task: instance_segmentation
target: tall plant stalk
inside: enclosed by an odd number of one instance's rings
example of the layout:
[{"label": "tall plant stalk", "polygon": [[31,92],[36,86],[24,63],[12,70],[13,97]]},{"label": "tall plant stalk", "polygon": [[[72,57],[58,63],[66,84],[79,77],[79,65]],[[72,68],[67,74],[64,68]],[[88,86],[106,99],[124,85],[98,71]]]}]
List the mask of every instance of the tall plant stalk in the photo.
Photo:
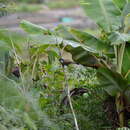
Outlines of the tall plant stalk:
[{"label": "tall plant stalk", "polygon": [[70,93],[68,82],[67,77],[66,75],[64,66],[62,66],[63,68],[64,75],[65,83],[65,87],[68,99],[69,105],[70,105],[70,109],[71,109],[74,120],[75,125],[75,129],[78,130],[79,130],[79,128],[76,116],[72,103]]},{"label": "tall plant stalk", "polygon": [[122,45],[118,48],[117,49],[117,60],[116,58],[117,63],[117,67],[116,71],[121,74],[122,72],[122,66],[124,53],[126,43],[125,43],[121,44]]},{"label": "tall plant stalk", "polygon": [[[116,103],[116,106],[118,114],[119,122],[120,123],[120,127],[124,127],[125,125],[125,118],[124,111],[121,110],[123,110],[125,106],[124,105],[124,99],[123,101],[124,97],[124,94],[120,92],[119,92],[116,97],[116,101],[115,99]],[[115,50],[116,52],[115,51],[116,56],[117,66],[116,71],[121,74],[122,72],[122,66],[123,58],[124,54],[125,46],[126,43],[122,43],[120,47],[117,46]]]}]

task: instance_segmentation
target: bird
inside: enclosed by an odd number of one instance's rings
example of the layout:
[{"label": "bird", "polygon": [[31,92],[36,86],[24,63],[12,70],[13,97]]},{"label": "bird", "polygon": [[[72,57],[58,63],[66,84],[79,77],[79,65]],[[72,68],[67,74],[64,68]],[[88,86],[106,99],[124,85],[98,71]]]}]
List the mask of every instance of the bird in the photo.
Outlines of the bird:
[{"label": "bird", "polygon": [[20,77],[20,74],[19,67],[15,67],[14,69],[13,67],[12,74],[18,78]]},{"label": "bird", "polygon": [[[78,99],[78,97],[83,95],[84,94],[88,92],[89,91],[85,88],[75,88],[70,91],[70,96],[73,97],[77,97]],[[69,103],[68,96],[65,96],[62,100],[60,105],[62,106],[65,105],[65,106],[69,105]]]},{"label": "bird", "polygon": [[76,63],[67,59],[60,58],[59,60],[63,67],[66,66],[70,65],[71,64],[76,64]]}]

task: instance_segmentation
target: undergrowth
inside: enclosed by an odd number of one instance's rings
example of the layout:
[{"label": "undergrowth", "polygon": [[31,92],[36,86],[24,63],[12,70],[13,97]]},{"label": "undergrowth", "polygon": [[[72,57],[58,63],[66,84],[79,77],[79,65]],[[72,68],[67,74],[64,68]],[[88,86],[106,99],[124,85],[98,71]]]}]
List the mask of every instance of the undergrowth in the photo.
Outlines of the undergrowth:
[{"label": "undergrowth", "polygon": [[[21,78],[17,78],[11,73],[8,75],[1,74],[0,89],[0,129],[5,130],[13,130],[17,129],[24,130],[31,130],[29,129],[38,130],[73,130],[74,126],[73,117],[69,106],[61,102],[66,95],[64,87],[64,74],[63,69],[57,58],[51,64],[47,58],[44,62],[39,60],[36,64],[33,81],[30,75],[31,64],[34,65],[32,62],[25,65],[22,64],[19,66]],[[96,87],[97,81],[94,70],[89,68],[87,69],[82,66],[78,65],[70,65],[65,67],[65,72],[67,76],[68,81],[70,90],[77,88],[83,88],[87,89],[87,92],[80,96],[80,95],[76,96],[72,96],[72,101],[80,129],[85,130],[89,129],[94,130],[95,128],[100,130],[102,128],[109,126],[102,107],[101,103],[103,102],[104,98],[102,88]],[[17,66],[15,62],[13,66]]]}]

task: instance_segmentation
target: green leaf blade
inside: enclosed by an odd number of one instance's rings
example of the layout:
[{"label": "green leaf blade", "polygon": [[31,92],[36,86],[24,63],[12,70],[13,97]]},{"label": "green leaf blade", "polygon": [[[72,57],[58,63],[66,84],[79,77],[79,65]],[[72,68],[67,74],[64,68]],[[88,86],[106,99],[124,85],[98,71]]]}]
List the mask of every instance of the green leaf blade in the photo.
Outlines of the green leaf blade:
[{"label": "green leaf blade", "polygon": [[111,45],[118,45],[122,44],[126,42],[129,42],[130,40],[130,34],[123,33],[117,32],[112,32],[110,36],[109,37],[110,42],[111,40]]},{"label": "green leaf blade", "polygon": [[87,47],[91,49],[90,51],[90,53],[92,49],[93,50],[97,53],[110,54],[110,55],[113,54],[113,50],[112,46],[111,46],[106,43],[105,43],[101,40],[88,33],[80,31],[75,29],[71,29],[70,31],[76,38],[79,42],[82,42],[80,43]]},{"label": "green leaf blade", "polygon": [[97,75],[101,85],[102,85],[109,95],[113,96],[117,96],[115,95],[119,92],[124,92],[127,88],[128,85],[126,80],[118,73],[109,69],[105,68],[100,68],[98,71]]},{"label": "green leaf blade", "polygon": [[97,1],[93,0],[84,0],[84,3],[88,3],[89,4],[84,4],[83,6],[86,11],[87,15],[97,23],[97,25],[100,25],[98,26],[102,28],[106,31],[109,32],[111,29],[112,25],[120,25],[120,14],[121,16],[120,10],[116,8],[112,0],[95,0]]},{"label": "green leaf blade", "polygon": [[41,26],[37,25],[25,20],[22,20],[20,24],[20,26],[23,30],[24,29],[25,32],[32,34],[42,34],[49,33],[47,29]]}]

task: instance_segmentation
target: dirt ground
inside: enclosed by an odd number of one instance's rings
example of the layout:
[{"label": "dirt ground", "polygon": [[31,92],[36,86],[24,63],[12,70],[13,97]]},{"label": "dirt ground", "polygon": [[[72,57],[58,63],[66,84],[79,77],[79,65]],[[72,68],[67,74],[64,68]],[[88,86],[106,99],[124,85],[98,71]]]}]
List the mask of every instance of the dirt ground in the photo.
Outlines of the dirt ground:
[{"label": "dirt ground", "polygon": [[[74,8],[68,9],[58,9],[54,10],[44,9],[38,12],[32,13],[13,13],[6,16],[0,18],[0,28],[7,28],[14,31],[22,31],[19,27],[19,25],[20,21],[24,19],[42,26],[48,28],[53,28],[59,24],[61,24],[68,25],[73,27],[82,29],[89,28],[94,28],[95,26],[93,22],[87,17],[85,15],[82,9],[78,7]],[[72,20],[66,22],[62,20],[65,18],[70,19]]]}]

